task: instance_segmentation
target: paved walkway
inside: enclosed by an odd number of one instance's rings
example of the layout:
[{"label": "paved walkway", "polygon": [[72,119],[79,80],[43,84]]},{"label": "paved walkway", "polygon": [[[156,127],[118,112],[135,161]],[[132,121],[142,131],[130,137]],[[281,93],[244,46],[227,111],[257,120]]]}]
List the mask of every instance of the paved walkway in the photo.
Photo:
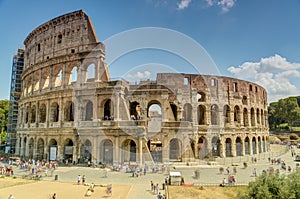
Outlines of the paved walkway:
[{"label": "paved walkway", "polygon": [[[133,185],[132,188],[127,197],[129,199],[137,198],[148,199],[152,199],[157,197],[150,191],[150,183],[151,179],[154,183],[158,183],[161,190],[164,179],[167,175],[167,172],[163,173],[153,173],[149,172],[145,175],[141,175],[140,177],[132,177],[133,174],[127,173],[123,170],[119,172],[111,171],[108,172],[107,177],[105,177],[105,169],[82,167],[72,167],[59,167],[54,173],[54,175],[58,175],[58,180],[68,182],[77,182],[77,175],[86,175],[86,183],[105,184],[111,183],[114,184],[128,184]],[[211,166],[207,165],[187,166],[183,165],[172,165],[169,171],[180,171],[186,183],[192,183],[204,185],[213,184],[220,184],[225,176],[227,178],[226,168],[229,167],[230,173],[233,173],[233,165],[215,165]],[[259,175],[263,170],[267,170],[270,166],[275,169],[279,169],[281,173],[289,173],[281,169],[280,169],[280,165],[273,165],[266,159],[261,159],[254,163],[248,163],[248,166],[245,170],[242,165],[236,166],[237,173],[234,175],[238,184],[246,184],[256,179],[252,175],[253,170],[255,167]],[[288,167],[289,165],[294,169],[296,169],[296,163],[291,155],[290,150],[288,152],[278,157],[285,161]],[[200,179],[194,179],[194,172],[197,168],[200,172]],[[15,169],[15,174],[20,176],[25,173],[19,169]],[[42,180],[54,181],[54,176],[50,177],[43,177]],[[220,174],[219,169],[221,167],[225,168],[223,174]],[[300,153],[300,149],[296,149],[296,153]]]}]

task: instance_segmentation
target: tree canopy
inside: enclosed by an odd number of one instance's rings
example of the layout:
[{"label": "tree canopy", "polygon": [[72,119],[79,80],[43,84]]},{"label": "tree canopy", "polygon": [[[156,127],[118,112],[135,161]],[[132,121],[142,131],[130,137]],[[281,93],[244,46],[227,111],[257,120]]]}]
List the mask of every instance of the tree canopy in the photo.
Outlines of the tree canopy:
[{"label": "tree canopy", "polygon": [[8,122],[8,118],[9,104],[9,100],[0,100],[0,145],[4,140],[5,142],[7,129]]}]

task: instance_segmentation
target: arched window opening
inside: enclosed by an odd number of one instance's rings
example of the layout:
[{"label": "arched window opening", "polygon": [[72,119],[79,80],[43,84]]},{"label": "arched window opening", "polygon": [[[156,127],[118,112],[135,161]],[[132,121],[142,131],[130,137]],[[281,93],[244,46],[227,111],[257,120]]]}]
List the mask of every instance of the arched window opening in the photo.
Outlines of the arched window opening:
[{"label": "arched window opening", "polygon": [[230,123],[230,107],[227,105],[225,105],[223,111],[224,120],[225,124]]},{"label": "arched window opening", "polygon": [[243,156],[243,148],[242,141],[240,137],[237,137],[236,140],[236,156]]},{"label": "arched window opening", "polygon": [[184,106],[183,115],[183,121],[187,121],[191,122],[193,121],[192,118],[192,105],[188,103],[187,102]]},{"label": "arched window opening", "polygon": [[92,157],[92,145],[90,140],[86,140],[84,146],[84,153],[83,157],[84,155],[84,160],[87,161],[91,161]]},{"label": "arched window opening", "polygon": [[55,101],[53,104],[52,102],[51,108],[50,119],[51,117],[50,121],[53,122],[58,122],[59,118],[59,106]]},{"label": "arched window opening", "polygon": [[197,101],[200,102],[205,102],[205,93],[202,92],[198,92],[197,95]]},{"label": "arched window opening", "polygon": [[207,141],[205,137],[201,136],[198,140],[198,158],[201,159],[202,159],[206,157],[208,153],[207,146]]},{"label": "arched window opening", "polygon": [[211,124],[214,125],[218,125],[219,123],[218,110],[218,106],[214,104],[211,106]]},{"label": "arched window opening", "polygon": [[180,151],[179,140],[176,138],[172,138],[174,139],[171,139],[169,144],[170,152],[169,159],[172,160],[179,160],[180,158]]},{"label": "arched window opening", "polygon": [[104,120],[114,120],[113,113],[113,105],[111,100],[109,98],[104,104]]},{"label": "arched window opening", "polygon": [[134,101],[135,102],[130,102],[130,116],[132,120],[139,120],[141,119],[140,110],[140,104],[138,102]]},{"label": "arched window opening", "polygon": [[245,142],[245,155],[250,155],[250,142],[249,137],[246,137]]},{"label": "arched window opening", "polygon": [[230,138],[227,138],[226,141],[225,145],[226,143],[226,157],[231,157],[232,155],[232,142]]},{"label": "arched window opening", "polygon": [[62,82],[63,76],[62,70],[60,68],[56,68],[55,70],[56,74],[55,72],[54,87],[56,87],[61,86]]},{"label": "arched window opening", "polygon": [[46,117],[47,113],[45,112],[47,112],[46,105],[45,104],[41,104],[40,107],[39,111],[40,115],[39,119],[41,120],[39,122],[43,123],[46,122]]},{"label": "arched window opening", "polygon": [[77,82],[77,71],[78,69],[76,65],[75,68],[74,66],[71,72],[71,79],[70,77],[71,81],[72,82]]},{"label": "arched window opening", "polygon": [[252,146],[253,154],[257,154],[257,150],[256,145],[257,147],[256,143],[256,139],[257,138],[253,137],[252,142]]},{"label": "arched window opening", "polygon": [[74,121],[74,103],[70,101],[68,101],[65,105],[65,111],[64,109],[65,115],[65,121]]},{"label": "arched window opening", "polygon": [[244,126],[249,126],[248,116],[248,112],[246,108],[244,108],[243,114]]},{"label": "arched window opening", "polygon": [[92,121],[93,117],[93,103],[89,100],[86,105],[85,111],[86,109],[85,113],[86,111],[85,117],[85,121]]},{"label": "arched window opening", "polygon": [[257,124],[260,124],[260,112],[258,108],[256,111],[256,114]]},{"label": "arched window opening", "polygon": [[214,136],[212,139],[212,156],[220,156],[220,141],[218,137]]},{"label": "arched window opening", "polygon": [[161,131],[162,113],[162,109],[160,105],[156,102],[153,102],[149,104],[147,114],[148,112],[148,118],[151,120],[148,123],[148,131],[151,132],[159,132]]},{"label": "arched window opening", "polygon": [[254,127],[255,125],[255,113],[254,108],[251,108],[251,126]]},{"label": "arched window opening", "polygon": [[36,107],[34,104],[31,108],[31,123],[35,123],[36,121]]},{"label": "arched window opening", "polygon": [[198,106],[198,112],[197,110],[198,114],[198,124],[200,125],[204,125],[206,124],[205,120],[206,122],[206,111],[205,106],[201,105]]},{"label": "arched window opening", "polygon": [[247,105],[247,97],[245,96],[243,96],[242,100],[242,104],[245,105]]},{"label": "arched window opening", "polygon": [[171,103],[170,104],[171,108],[174,118],[175,121],[177,121],[177,106],[175,104]]},{"label": "arched window opening", "polygon": [[88,66],[87,71],[87,78],[88,80],[91,79],[95,78],[95,64],[92,64]]},{"label": "arched window opening", "polygon": [[107,139],[103,142],[102,149],[102,151],[103,163],[107,163],[112,164],[113,162],[113,144],[111,140]]},{"label": "arched window opening", "polygon": [[235,106],[234,109],[234,122],[240,123],[240,110],[238,106]]}]

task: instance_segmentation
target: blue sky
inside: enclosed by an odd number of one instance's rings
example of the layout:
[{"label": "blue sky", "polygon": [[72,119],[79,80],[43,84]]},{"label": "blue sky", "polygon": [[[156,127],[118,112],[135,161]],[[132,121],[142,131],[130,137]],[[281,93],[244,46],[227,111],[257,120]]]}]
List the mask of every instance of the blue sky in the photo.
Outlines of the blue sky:
[{"label": "blue sky", "polygon": [[[113,62],[109,58],[112,53],[108,47],[113,45],[112,38],[119,36],[121,32],[152,27],[157,27],[183,35],[189,40],[198,43],[212,60],[220,75],[234,77],[258,83],[267,89],[269,102],[288,96],[299,95],[300,86],[299,82],[300,72],[300,0],[197,0],[111,0],[107,1],[85,0],[54,0],[48,1],[0,0],[0,23],[1,27],[0,36],[0,99],[8,99],[9,94],[12,58],[13,54],[17,51],[18,46],[23,46],[23,41],[32,30],[43,23],[53,18],[72,11],[83,9],[91,18],[99,40],[107,44],[107,60],[109,64],[109,71],[112,78],[128,78],[132,81],[138,78],[153,78],[155,72],[167,72],[172,71],[192,73],[206,71],[202,66],[195,70],[190,62],[174,52],[160,49],[147,49],[131,51]],[[186,56],[196,52],[179,42],[174,48],[181,47]]]}]

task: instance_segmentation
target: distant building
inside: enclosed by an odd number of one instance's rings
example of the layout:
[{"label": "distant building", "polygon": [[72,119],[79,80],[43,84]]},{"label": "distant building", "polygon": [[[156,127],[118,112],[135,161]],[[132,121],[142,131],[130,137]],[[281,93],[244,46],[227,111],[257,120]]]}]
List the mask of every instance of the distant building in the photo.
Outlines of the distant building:
[{"label": "distant building", "polygon": [[20,48],[19,47],[17,54],[16,53],[13,57],[12,70],[11,78],[10,99],[8,118],[8,125],[7,134],[8,132],[7,141],[7,145],[6,152],[9,152],[14,153],[15,149],[16,137],[16,130],[18,115],[18,100],[20,99],[21,93],[21,75],[23,71],[24,63],[24,49]]}]

